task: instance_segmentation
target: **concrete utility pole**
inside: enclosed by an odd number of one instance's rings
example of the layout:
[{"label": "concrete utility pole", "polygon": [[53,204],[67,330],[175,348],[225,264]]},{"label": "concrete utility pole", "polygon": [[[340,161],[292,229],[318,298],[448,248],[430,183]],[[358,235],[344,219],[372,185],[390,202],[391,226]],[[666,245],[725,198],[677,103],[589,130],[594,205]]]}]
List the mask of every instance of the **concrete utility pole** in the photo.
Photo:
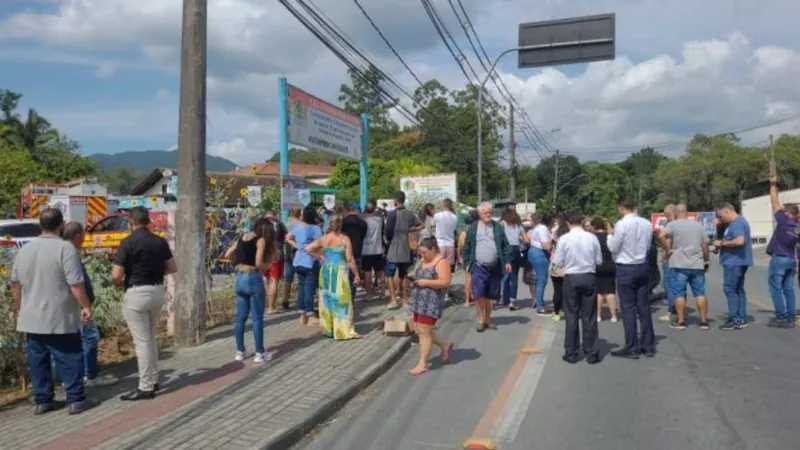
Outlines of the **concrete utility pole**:
[{"label": "concrete utility pole", "polygon": [[176,259],[178,267],[177,293],[175,300],[175,341],[180,346],[192,346],[202,343],[205,338],[205,314],[206,296],[205,251],[206,245],[204,232],[206,201],[206,110],[207,0],[183,0],[183,9],[178,154],[179,193],[175,227],[176,231]]},{"label": "concrete utility pole", "polygon": [[553,202],[552,209],[555,213],[557,210],[556,206],[557,202],[559,175],[560,151],[557,149],[555,152],[554,178],[553,195]]},{"label": "concrete utility pole", "polygon": [[512,201],[516,202],[516,179],[517,175],[516,152],[514,113],[514,105],[512,102],[510,105],[509,140],[509,151],[510,167],[511,171],[509,181],[509,196]]}]

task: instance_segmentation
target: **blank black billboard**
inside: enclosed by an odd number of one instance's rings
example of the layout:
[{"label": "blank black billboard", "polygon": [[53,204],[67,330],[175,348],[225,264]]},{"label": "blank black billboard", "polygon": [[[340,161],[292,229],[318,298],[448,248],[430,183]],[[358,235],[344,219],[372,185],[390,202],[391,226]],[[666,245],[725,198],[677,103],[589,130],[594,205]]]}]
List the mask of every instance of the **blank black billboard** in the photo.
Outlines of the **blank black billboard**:
[{"label": "blank black billboard", "polygon": [[519,24],[519,68],[530,68],[611,60],[615,59],[615,13],[610,14],[576,17],[564,19]]}]

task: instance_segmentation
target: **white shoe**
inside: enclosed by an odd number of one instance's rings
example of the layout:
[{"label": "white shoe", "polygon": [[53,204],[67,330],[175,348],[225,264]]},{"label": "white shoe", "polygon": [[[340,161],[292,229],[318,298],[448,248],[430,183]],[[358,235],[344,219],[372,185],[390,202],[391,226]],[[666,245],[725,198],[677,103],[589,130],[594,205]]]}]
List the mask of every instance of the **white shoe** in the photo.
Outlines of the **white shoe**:
[{"label": "white shoe", "polygon": [[115,384],[119,382],[118,378],[112,375],[108,374],[99,374],[96,378],[92,379],[84,378],[84,385],[87,387],[101,387],[110,386]]},{"label": "white shoe", "polygon": [[602,318],[601,316],[597,316],[597,322],[599,322],[597,323],[602,322]]},{"label": "white shoe", "polygon": [[668,322],[666,323],[672,322],[672,317],[669,313],[660,317],[659,316],[659,321],[664,322]]},{"label": "white shoe", "polygon": [[612,323],[616,323],[618,322],[618,318],[617,317],[613,317],[610,319]]},{"label": "white shoe", "polygon": [[245,359],[245,353],[243,352],[237,351],[235,357],[235,361],[241,362],[242,361]]},{"label": "white shoe", "polygon": [[253,363],[256,364],[262,364],[266,362],[271,361],[274,355],[270,352],[266,352],[264,353],[256,353]]}]

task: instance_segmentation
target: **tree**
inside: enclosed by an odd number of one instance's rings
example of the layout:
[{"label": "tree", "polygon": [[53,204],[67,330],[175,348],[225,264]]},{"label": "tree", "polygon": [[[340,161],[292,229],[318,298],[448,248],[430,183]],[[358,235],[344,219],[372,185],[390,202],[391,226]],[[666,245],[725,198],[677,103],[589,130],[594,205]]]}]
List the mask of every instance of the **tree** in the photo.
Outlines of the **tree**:
[{"label": "tree", "polygon": [[106,185],[109,193],[120,195],[124,195],[128,193],[138,184],[142,177],[141,174],[127,167],[119,167],[101,172],[99,179],[99,182]]},{"label": "tree", "polygon": [[0,212],[5,216],[10,212],[15,211],[20,200],[21,190],[22,186],[28,183],[39,181],[41,176],[41,168],[33,159],[27,149],[12,146],[7,143],[0,141],[0,182]]},{"label": "tree", "polygon": [[385,74],[378,68],[371,64],[362,75],[350,69],[348,71],[351,81],[350,85],[342,84],[340,90],[339,101],[343,103],[345,111],[358,116],[365,112],[370,115],[370,148],[397,133],[399,129],[396,123],[391,119],[390,110],[398,104],[396,99],[387,99],[383,92],[382,87],[386,80]]}]

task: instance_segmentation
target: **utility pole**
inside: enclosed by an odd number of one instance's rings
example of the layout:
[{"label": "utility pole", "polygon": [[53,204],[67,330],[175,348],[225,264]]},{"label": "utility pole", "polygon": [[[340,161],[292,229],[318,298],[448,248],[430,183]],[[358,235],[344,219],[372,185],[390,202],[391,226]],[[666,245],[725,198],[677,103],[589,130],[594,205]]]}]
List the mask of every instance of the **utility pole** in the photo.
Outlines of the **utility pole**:
[{"label": "utility pole", "polygon": [[558,191],[559,175],[560,151],[557,149],[555,152],[554,178],[553,195],[553,203],[552,208],[553,212],[557,212],[557,206],[556,208]]},{"label": "utility pole", "polygon": [[637,213],[641,215],[642,213],[642,195],[643,187],[642,178],[639,179],[638,188],[638,194],[637,209]]},{"label": "utility pole", "polygon": [[514,104],[511,102],[510,107],[509,136],[509,147],[510,167],[511,171],[509,181],[509,196],[512,201],[516,202],[516,179],[517,175],[516,152],[515,132],[514,113]]},{"label": "utility pole", "polygon": [[180,346],[192,346],[202,343],[205,338],[205,316],[206,294],[205,253],[206,244],[204,231],[206,202],[206,110],[207,0],[184,0],[183,4],[178,155],[179,193],[175,227],[176,233],[177,291],[175,301],[175,341]]}]

